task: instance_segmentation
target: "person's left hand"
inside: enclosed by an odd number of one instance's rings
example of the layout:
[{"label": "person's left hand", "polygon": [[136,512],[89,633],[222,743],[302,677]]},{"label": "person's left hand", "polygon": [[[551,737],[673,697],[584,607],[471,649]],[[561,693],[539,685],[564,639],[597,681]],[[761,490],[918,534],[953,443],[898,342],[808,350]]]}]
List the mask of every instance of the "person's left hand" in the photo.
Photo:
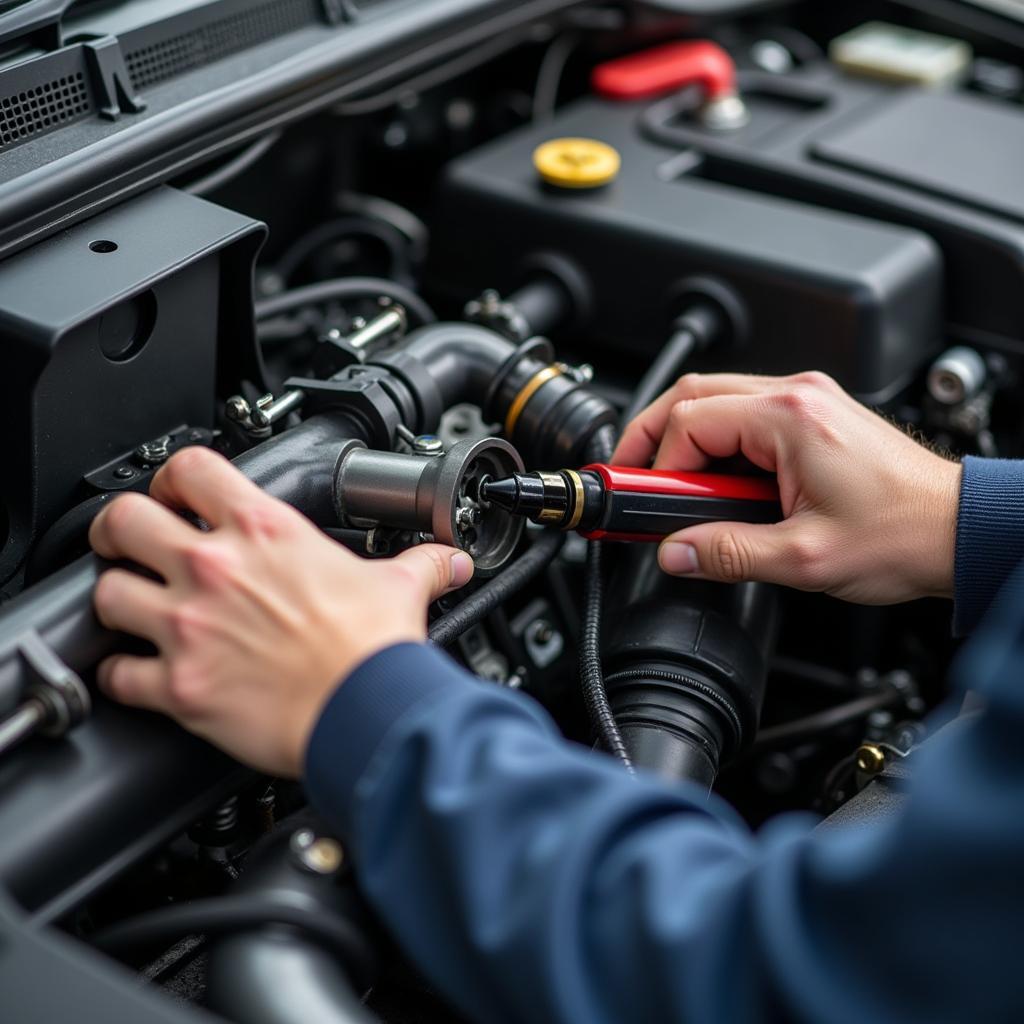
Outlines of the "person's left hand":
[{"label": "person's left hand", "polygon": [[[149,495],[122,495],[99,513],[90,530],[91,545],[102,558],[131,561],[158,573],[161,583],[117,567],[102,573],[95,591],[96,611],[103,625],[145,638],[158,648],[156,657],[116,655],[101,663],[98,676],[102,690],[124,703],[164,712],[242,761],[269,773],[293,777],[300,773],[308,739],[322,707],[335,688],[366,658],[394,643],[425,640],[427,607],[434,599],[471,579],[474,564],[468,554],[438,545],[421,545],[385,562],[363,560],[329,539],[297,511],[264,493],[222,457],[198,446],[177,454],[155,475]],[[176,512],[189,509],[209,524],[209,532],[199,531]]]}]

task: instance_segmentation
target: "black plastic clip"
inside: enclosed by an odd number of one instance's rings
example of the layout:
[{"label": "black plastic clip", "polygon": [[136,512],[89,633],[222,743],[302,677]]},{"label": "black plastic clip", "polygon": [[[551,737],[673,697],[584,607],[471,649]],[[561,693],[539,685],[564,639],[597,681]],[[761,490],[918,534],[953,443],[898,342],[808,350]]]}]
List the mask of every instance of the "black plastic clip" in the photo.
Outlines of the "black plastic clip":
[{"label": "black plastic clip", "polygon": [[321,0],[322,11],[327,22],[332,25],[354,21],[358,13],[352,0]]},{"label": "black plastic clip", "polygon": [[92,75],[95,94],[101,116],[109,120],[116,120],[124,113],[138,113],[146,109],[146,104],[134,91],[118,39],[112,35],[83,43],[87,64]]}]

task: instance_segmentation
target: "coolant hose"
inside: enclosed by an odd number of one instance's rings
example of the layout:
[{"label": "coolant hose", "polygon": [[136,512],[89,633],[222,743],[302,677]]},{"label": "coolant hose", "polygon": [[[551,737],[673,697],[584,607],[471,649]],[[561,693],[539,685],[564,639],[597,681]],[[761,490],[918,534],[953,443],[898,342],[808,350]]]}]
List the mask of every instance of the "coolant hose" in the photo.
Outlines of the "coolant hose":
[{"label": "coolant hose", "polygon": [[345,918],[325,913],[313,901],[303,902],[248,895],[242,896],[225,896],[165,907],[120,922],[105,929],[93,938],[93,945],[116,958],[134,958],[154,946],[172,943],[190,934],[219,935],[276,925],[291,927],[331,951],[338,960],[348,965],[356,976],[370,976],[365,937]]}]

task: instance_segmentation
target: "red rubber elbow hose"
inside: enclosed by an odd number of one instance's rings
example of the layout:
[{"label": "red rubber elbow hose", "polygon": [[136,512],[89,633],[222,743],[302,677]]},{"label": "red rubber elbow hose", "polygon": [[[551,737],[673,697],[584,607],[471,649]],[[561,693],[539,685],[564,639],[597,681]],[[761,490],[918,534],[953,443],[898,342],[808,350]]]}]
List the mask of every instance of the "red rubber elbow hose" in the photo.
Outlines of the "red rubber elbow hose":
[{"label": "red rubber elbow hose", "polygon": [[592,87],[599,95],[611,100],[635,100],[653,97],[690,85],[700,85],[707,101],[734,94],[737,88],[735,65],[727,52],[716,44],[705,40],[698,40],[666,44],[601,64],[592,72]]}]

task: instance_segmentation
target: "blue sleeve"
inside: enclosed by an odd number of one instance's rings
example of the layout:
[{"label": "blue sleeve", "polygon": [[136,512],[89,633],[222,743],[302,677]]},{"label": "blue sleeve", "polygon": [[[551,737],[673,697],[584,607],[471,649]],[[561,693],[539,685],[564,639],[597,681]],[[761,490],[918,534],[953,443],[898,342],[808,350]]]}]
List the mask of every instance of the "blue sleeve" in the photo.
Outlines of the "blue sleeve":
[{"label": "blue sleeve", "polygon": [[711,1024],[791,1020],[826,1022],[898,1021],[902,1024],[1024,1019],[1024,993],[1018,963],[1024,913],[1024,686],[1024,631],[1019,609],[973,642],[959,671],[971,685],[984,678],[989,710],[946,730],[922,750],[906,813],[868,827],[814,830],[804,817],[785,817],[753,837],[721,801],[647,777],[630,778],[610,759],[562,742],[548,717],[527,698],[475,680],[434,649],[397,646],[372,658],[342,686],[322,713],[307,755],[307,785],[315,804],[344,834],[366,894],[413,961],[471,1019],[492,1022]]},{"label": "blue sleeve", "polygon": [[998,591],[1024,557],[1024,461],[999,460],[968,457],[964,460],[956,539],[954,605],[954,632],[961,636],[971,632],[991,605]]}]

